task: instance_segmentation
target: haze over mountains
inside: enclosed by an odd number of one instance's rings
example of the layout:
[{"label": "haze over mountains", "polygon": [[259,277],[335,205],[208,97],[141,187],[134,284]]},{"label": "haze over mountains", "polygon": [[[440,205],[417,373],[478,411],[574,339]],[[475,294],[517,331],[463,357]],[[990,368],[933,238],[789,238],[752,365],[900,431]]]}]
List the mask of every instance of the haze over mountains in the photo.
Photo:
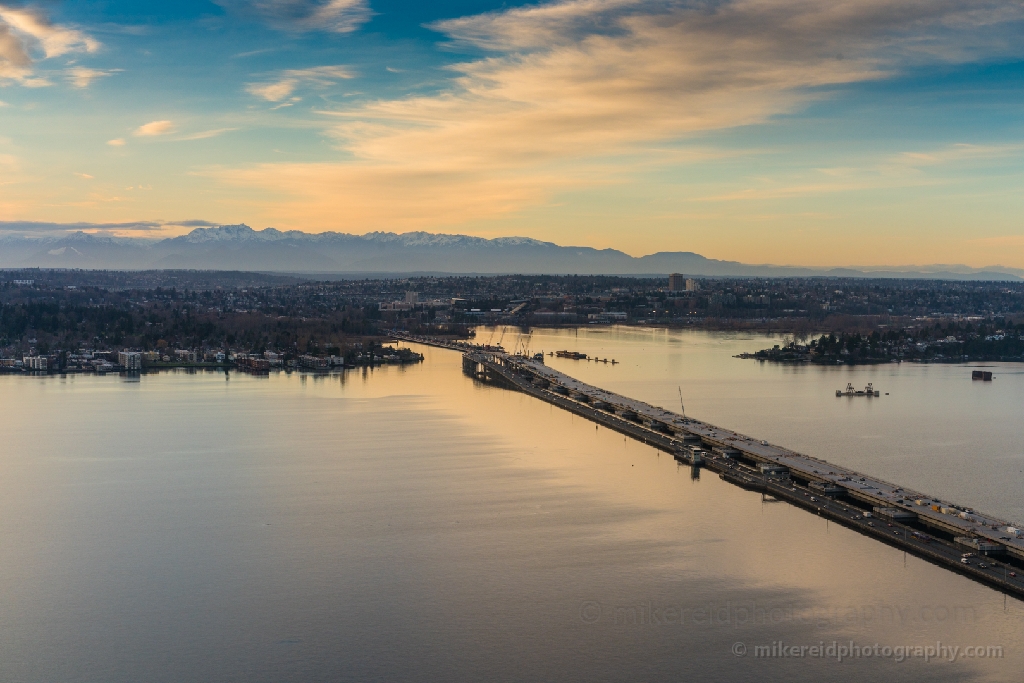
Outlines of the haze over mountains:
[{"label": "haze over mountains", "polygon": [[1021,280],[1024,270],[996,266],[981,268],[953,265],[823,269],[768,265],[754,265],[711,259],[689,252],[661,252],[637,258],[617,250],[567,246],[521,237],[487,239],[469,236],[414,232],[401,234],[376,232],[366,234],[283,232],[272,228],[256,231],[245,225],[229,225],[210,228],[198,228],[186,235],[161,240],[113,237],[77,232],[58,236],[38,237],[15,235],[0,237],[0,268],[30,267],[129,270],[169,269],[228,270],[316,274],[396,274],[409,273],[662,275],[675,272],[701,276],[758,276],[767,277],[812,276],[952,279]]}]

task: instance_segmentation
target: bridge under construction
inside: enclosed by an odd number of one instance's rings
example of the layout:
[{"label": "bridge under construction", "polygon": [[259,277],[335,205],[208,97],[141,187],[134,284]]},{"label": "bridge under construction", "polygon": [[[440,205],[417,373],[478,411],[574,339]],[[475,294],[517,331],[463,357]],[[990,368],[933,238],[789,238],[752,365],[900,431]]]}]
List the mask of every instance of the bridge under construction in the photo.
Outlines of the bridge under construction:
[{"label": "bridge under construction", "polygon": [[1015,596],[1024,598],[1024,530],[1019,525],[800,453],[581,382],[544,364],[543,356],[509,354],[500,349],[394,332],[397,339],[463,352],[463,371],[476,379],[528,394],[674,455],[676,460],[693,468],[693,476],[699,476],[699,468],[707,468],[733,484],[786,501]]}]

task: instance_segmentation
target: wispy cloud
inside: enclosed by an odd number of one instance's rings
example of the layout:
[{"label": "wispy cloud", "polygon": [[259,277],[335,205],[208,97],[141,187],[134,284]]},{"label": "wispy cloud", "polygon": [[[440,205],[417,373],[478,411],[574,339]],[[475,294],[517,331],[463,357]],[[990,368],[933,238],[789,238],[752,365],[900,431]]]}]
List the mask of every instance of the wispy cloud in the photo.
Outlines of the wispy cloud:
[{"label": "wispy cloud", "polygon": [[[286,220],[301,216],[345,216],[349,224],[426,225],[499,216],[545,200],[556,187],[592,185],[607,179],[600,167],[603,159],[643,157],[643,149],[706,132],[766,122],[775,116],[795,111],[836,86],[885,78],[917,64],[964,62],[1024,54],[1016,33],[1024,14],[1024,6],[1010,0],[978,0],[969,4],[948,0],[849,0],[840,4],[798,0],[737,0],[695,5],[669,0],[563,0],[437,22],[432,27],[452,41],[492,54],[453,65],[452,87],[436,94],[375,101],[356,107],[325,112],[325,128],[351,160],[330,164],[287,164],[212,171],[229,182],[279,192],[270,210]],[[249,92],[269,101],[283,101],[294,93],[300,81],[284,73],[274,80],[249,86]],[[789,192],[821,192],[860,183],[808,183]]]},{"label": "wispy cloud", "polygon": [[694,201],[719,202],[788,199],[849,192],[942,185],[950,182],[950,173],[959,173],[963,165],[978,162],[990,163],[994,160],[1018,158],[1024,154],[1024,144],[996,145],[979,145],[958,143],[924,151],[912,151],[877,157],[873,163],[858,167],[815,168],[816,178],[800,172],[788,175],[778,173],[751,181],[748,187],[698,198]]},{"label": "wispy cloud", "polygon": [[271,48],[266,48],[238,53],[231,56],[232,59],[241,59],[264,54],[275,52],[281,48],[273,47]]},{"label": "wispy cloud", "polygon": [[367,0],[214,0],[220,5],[235,12],[259,16],[276,29],[292,32],[310,32],[315,31],[341,33],[348,33],[356,30],[361,25],[370,20],[373,14]]},{"label": "wispy cloud", "polygon": [[79,231],[90,232],[161,231],[177,227],[214,227],[221,224],[202,220],[189,219],[191,220],[173,221],[161,220],[99,223],[79,222],[64,223],[39,221],[0,221],[0,232],[29,233],[67,233]]},{"label": "wispy cloud", "polygon": [[[173,120],[155,120],[142,125],[135,129],[131,134],[135,137],[159,137],[169,135],[177,130]],[[238,129],[236,128],[218,128],[179,136],[171,139],[175,141],[192,141],[212,138]],[[115,147],[121,147],[128,144],[123,137],[106,141],[108,145]]]},{"label": "wispy cloud", "polygon": [[285,70],[272,75],[269,79],[263,82],[246,84],[246,92],[270,102],[280,102],[290,97],[298,88],[311,86],[322,87],[327,87],[341,80],[350,79],[355,76],[348,67],[340,65],[331,65],[295,70]]},{"label": "wispy cloud", "polygon": [[37,60],[57,57],[71,53],[92,53],[100,49],[100,43],[86,34],[76,29],[54,24],[40,11],[30,8],[0,4],[0,80],[11,80],[29,87],[43,87],[52,84],[49,80],[34,75],[34,67]]},{"label": "wispy cloud", "polygon": [[74,87],[82,89],[89,87],[94,80],[111,75],[120,70],[102,70],[90,68],[82,66],[76,66],[67,70],[65,74],[66,78]]},{"label": "wispy cloud", "polygon": [[992,145],[979,145],[963,143],[959,143],[942,148],[925,151],[908,151],[891,158],[888,162],[894,166],[914,168],[931,167],[980,160],[988,160],[1002,158],[1018,157],[1024,154],[1024,144]]},{"label": "wispy cloud", "polygon": [[146,137],[159,136],[171,133],[174,129],[174,125],[172,121],[168,120],[157,120],[145,124],[136,129],[132,134],[138,137]]},{"label": "wispy cloud", "polygon": [[207,139],[219,136],[225,133],[239,130],[236,128],[220,128],[195,133],[175,138],[179,141],[190,141]]}]

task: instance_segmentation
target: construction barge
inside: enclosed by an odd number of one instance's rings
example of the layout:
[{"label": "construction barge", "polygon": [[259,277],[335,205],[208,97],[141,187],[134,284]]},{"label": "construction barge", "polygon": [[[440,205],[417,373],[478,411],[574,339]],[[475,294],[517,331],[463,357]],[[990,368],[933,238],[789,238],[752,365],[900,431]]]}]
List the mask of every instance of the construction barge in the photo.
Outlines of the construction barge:
[{"label": "construction barge", "polygon": [[873,383],[868,383],[864,390],[855,390],[852,383],[848,383],[845,390],[836,390],[836,397],[849,396],[865,396],[869,398],[880,396],[880,391],[873,389]]},{"label": "construction barge", "polygon": [[614,359],[591,357],[584,353],[566,350],[555,351],[547,355],[562,358],[577,360],[584,360],[602,363],[606,363],[617,364],[617,361]]},{"label": "construction barge", "polygon": [[463,372],[479,380],[521,391],[673,455],[680,465],[691,467],[691,476],[698,477],[702,467],[718,474],[724,481],[792,504],[1018,598],[1024,599],[1024,527],[809,456],[589,385],[544,365],[543,358],[470,350],[438,340],[396,333],[394,337],[463,352]]}]

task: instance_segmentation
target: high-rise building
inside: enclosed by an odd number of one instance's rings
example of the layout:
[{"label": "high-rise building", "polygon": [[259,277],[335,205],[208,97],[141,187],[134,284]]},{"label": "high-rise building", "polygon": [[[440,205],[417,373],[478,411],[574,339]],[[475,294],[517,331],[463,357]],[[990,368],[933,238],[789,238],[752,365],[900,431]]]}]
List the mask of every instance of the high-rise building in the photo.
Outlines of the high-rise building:
[{"label": "high-rise building", "polygon": [[697,280],[691,279],[687,279],[685,283],[685,291],[691,292],[695,292],[699,290],[699,284]]},{"label": "high-rise building", "polygon": [[674,273],[669,276],[669,291],[683,291],[686,283],[686,281],[683,275],[678,273]]},{"label": "high-rise building", "polygon": [[419,303],[419,296],[418,292],[410,291],[405,292],[405,303],[411,304],[415,304]]},{"label": "high-rise building", "polygon": [[133,352],[125,350],[118,353],[118,363],[125,371],[137,371],[142,369],[142,359],[143,357],[141,352]]}]

